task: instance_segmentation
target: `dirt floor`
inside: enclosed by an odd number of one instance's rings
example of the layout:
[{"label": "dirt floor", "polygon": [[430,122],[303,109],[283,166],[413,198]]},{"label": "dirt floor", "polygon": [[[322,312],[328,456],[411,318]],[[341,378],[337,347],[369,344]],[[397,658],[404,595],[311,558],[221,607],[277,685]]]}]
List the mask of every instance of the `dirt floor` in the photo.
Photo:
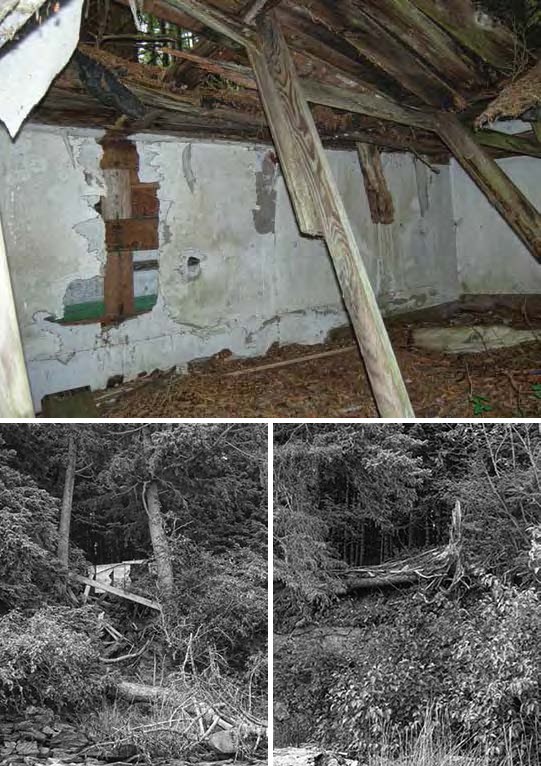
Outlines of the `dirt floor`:
[{"label": "dirt floor", "polygon": [[[192,364],[187,375],[157,372],[131,383],[93,394],[97,417],[252,417],[298,418],[311,417],[348,418],[377,417],[363,365],[350,330],[337,332],[325,345],[272,347],[265,357],[246,360],[235,359],[226,350],[209,360]],[[406,317],[388,324],[391,338],[417,417],[541,417],[541,329],[539,334],[540,341],[510,348],[473,354],[452,355],[421,350],[412,345],[412,327],[434,323],[435,317],[428,314],[412,322]],[[502,323],[515,328],[541,328],[540,318],[528,316],[518,310],[503,308],[480,311],[477,305],[473,311],[463,307],[437,316],[438,324],[487,324]],[[289,365],[257,370],[260,366],[297,359]],[[322,352],[327,355],[314,359],[305,358]]]}]

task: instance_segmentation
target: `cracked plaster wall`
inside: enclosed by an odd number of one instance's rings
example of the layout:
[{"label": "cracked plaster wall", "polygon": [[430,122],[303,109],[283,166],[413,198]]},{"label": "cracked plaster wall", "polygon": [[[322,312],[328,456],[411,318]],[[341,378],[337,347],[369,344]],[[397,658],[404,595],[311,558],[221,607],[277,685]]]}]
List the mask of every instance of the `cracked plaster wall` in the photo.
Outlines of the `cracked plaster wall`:
[{"label": "cracked plaster wall", "polygon": [[[145,135],[135,137],[140,155],[140,181],[158,181],[160,201],[158,299],[152,311],[105,330],[97,323],[70,326],[47,322],[48,315],[62,316],[64,298],[74,282],[103,276],[105,254],[103,221],[93,207],[104,192],[97,131],[28,126],[14,143],[0,131],[0,170],[8,182],[0,189],[0,204],[20,322],[36,410],[45,394],[82,386],[104,387],[113,374],[133,378],[140,372],[186,365],[190,360],[209,356],[227,347],[238,357],[263,354],[273,342],[321,343],[331,329],[347,322],[331,263],[322,241],[300,237],[285,185],[270,148],[218,143],[198,143]],[[354,153],[330,152],[330,159],[357,237],[365,241],[370,253],[367,267],[384,312],[393,313],[452,300],[458,296],[455,243],[448,167],[434,174],[407,155],[383,155],[384,169],[395,201],[396,221],[390,226],[372,225],[357,157]]]}]

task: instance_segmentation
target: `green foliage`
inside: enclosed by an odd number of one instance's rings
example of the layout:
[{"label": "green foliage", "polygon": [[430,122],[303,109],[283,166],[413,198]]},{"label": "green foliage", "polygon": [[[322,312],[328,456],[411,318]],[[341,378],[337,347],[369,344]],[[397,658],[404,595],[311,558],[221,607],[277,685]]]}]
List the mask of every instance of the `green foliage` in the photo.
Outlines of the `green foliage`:
[{"label": "green foliage", "polygon": [[96,675],[98,656],[94,632],[96,623],[95,615],[86,609],[70,609],[59,607],[50,607],[39,610],[29,617],[14,609],[0,620],[0,708],[24,707],[29,704],[46,705],[58,711],[92,705],[101,690],[101,683]]},{"label": "green foliage", "polygon": [[[456,721],[468,736],[490,756],[502,755],[509,748],[519,758],[541,757],[538,726],[541,695],[541,603],[536,593],[530,590],[523,591],[502,587],[494,578],[490,578],[493,595],[482,600],[475,610],[472,619],[464,622],[462,635],[453,658],[453,666],[455,683],[454,694],[448,708],[452,721]],[[504,729],[509,737],[506,743],[502,737]]]},{"label": "green foliage", "polygon": [[489,403],[489,401],[486,397],[477,395],[470,398],[470,401],[472,405],[473,413],[474,417],[479,417],[486,413],[490,412],[492,410],[492,406]]},{"label": "green foliage", "polygon": [[166,634],[173,655],[179,662],[183,662],[189,643],[196,663],[208,664],[208,646],[212,647],[236,669],[241,669],[254,651],[264,646],[267,636],[268,612],[268,598],[266,568],[266,560],[256,553],[245,550],[230,556],[212,554],[199,548],[186,539],[182,544],[177,543],[174,548],[175,587],[176,594],[166,608],[165,616]]},{"label": "green foliage", "polygon": [[427,707],[440,720],[445,719],[454,738],[492,758],[511,751],[517,760],[540,757],[537,725],[541,690],[541,604],[535,592],[506,588],[490,577],[484,584],[492,590],[481,599],[471,593],[463,604],[440,596],[429,605],[419,597],[403,596],[385,600],[377,598],[366,601],[340,645],[335,641],[306,646],[282,647],[275,662],[276,676],[275,692],[277,699],[287,699],[292,715],[286,735],[293,738],[298,731],[304,741],[311,739],[364,755],[417,736],[425,723]]},{"label": "green foliage", "polygon": [[17,605],[23,606],[38,602],[45,594],[54,591],[54,560],[53,553],[56,542],[56,530],[58,503],[48,492],[39,488],[31,478],[22,474],[12,466],[14,454],[1,447],[4,442],[0,439],[0,604],[7,608]]}]

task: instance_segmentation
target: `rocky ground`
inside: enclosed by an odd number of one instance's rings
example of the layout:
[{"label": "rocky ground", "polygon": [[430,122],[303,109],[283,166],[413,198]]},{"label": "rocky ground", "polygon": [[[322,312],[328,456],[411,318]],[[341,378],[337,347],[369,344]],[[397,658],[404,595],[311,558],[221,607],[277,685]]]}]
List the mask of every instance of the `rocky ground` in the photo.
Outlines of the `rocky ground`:
[{"label": "rocky ground", "polygon": [[[24,711],[23,716],[5,717],[0,724],[0,766],[10,766],[40,764],[44,766],[74,766],[80,764],[87,766],[128,766],[145,762],[143,757],[139,755],[133,745],[116,745],[104,750],[103,746],[99,746],[92,735],[84,730],[82,724],[66,722],[60,719],[50,709],[31,706]],[[167,761],[167,766],[183,766],[188,763],[192,766],[240,766],[242,762],[229,757],[225,760],[202,761],[186,760]],[[249,766],[265,766],[266,762],[259,760],[251,760]]]}]

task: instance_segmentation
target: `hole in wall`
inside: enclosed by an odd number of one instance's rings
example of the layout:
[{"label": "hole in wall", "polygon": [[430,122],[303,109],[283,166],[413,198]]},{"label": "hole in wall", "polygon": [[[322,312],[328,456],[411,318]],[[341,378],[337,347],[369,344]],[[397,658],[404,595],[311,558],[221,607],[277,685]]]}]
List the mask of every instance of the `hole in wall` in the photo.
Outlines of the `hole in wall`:
[{"label": "hole in wall", "polygon": [[189,256],[186,263],[187,267],[186,272],[188,280],[193,280],[200,276],[201,272],[201,263],[199,258],[195,256]]}]

